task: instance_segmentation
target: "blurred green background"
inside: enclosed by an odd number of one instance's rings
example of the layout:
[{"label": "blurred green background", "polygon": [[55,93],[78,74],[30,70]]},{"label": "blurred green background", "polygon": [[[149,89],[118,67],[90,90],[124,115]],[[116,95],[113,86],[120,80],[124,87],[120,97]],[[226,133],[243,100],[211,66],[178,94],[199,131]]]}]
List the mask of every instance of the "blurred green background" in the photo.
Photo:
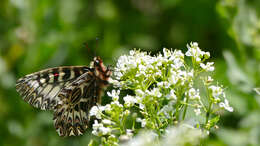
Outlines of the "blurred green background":
[{"label": "blurred green background", "polygon": [[[52,112],[44,112],[34,108],[24,102],[15,90],[15,80],[24,75],[50,67],[66,65],[88,65],[94,55],[93,51],[104,60],[105,64],[115,65],[117,57],[126,53],[131,49],[138,48],[155,53],[161,51],[163,47],[186,50],[186,44],[192,41],[197,41],[202,49],[206,47],[205,51],[210,51],[212,58],[216,65],[216,70],[214,76],[217,81],[225,86],[230,103],[234,108],[234,113],[224,113],[219,124],[219,130],[214,131],[204,144],[211,145],[260,145],[260,98],[252,88],[260,87],[260,0],[132,0],[56,0],[0,0],[0,146],[11,146],[15,145],[38,146],[87,145],[92,136],[88,133],[80,137],[60,138],[53,127]],[[89,48],[83,47],[82,43],[87,43]],[[95,38],[99,38],[98,43]]]}]

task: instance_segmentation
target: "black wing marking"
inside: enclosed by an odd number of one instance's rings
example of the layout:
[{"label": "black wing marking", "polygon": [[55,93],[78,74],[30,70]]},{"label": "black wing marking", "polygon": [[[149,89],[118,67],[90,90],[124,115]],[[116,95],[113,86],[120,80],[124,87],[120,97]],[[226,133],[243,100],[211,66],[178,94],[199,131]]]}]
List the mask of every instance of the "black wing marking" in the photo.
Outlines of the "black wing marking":
[{"label": "black wing marking", "polygon": [[92,72],[89,72],[82,75],[76,80],[69,84],[69,85],[62,89],[58,96],[62,99],[62,102],[57,105],[54,111],[54,125],[56,129],[56,130],[60,136],[75,136],[82,135],[86,130],[88,126],[88,120],[89,122],[88,115],[89,111],[92,107],[98,103],[98,97],[100,96],[98,91],[101,90],[98,85],[99,81],[95,78]]},{"label": "black wing marking", "polygon": [[16,84],[16,90],[20,93],[24,100],[33,106],[37,108],[39,108],[43,110],[52,110],[60,101],[59,97],[57,97],[58,93],[66,86],[83,74],[90,71],[90,68],[89,68],[85,66],[66,66],[64,67],[60,67],[52,68],[44,70],[31,74],[27,75],[24,77],[19,79]]}]

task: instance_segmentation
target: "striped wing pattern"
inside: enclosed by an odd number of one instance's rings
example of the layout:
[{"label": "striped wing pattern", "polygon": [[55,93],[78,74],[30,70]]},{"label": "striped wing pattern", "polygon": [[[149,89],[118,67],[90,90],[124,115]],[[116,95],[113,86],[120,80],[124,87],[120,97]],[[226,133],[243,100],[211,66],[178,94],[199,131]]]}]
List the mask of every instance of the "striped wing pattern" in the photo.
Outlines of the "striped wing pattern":
[{"label": "striped wing pattern", "polygon": [[61,100],[62,102],[56,106],[55,110],[54,111],[54,125],[56,129],[56,130],[60,136],[76,136],[81,135],[86,131],[88,123],[88,113],[92,106],[96,105],[99,101],[99,93],[101,89],[98,86],[98,82],[93,75],[91,71],[82,75],[77,79],[61,90],[61,91],[58,96]]},{"label": "striped wing pattern", "polygon": [[16,84],[16,90],[20,93],[24,100],[33,106],[40,109],[45,110],[54,110],[54,125],[59,135],[64,137],[69,136],[75,136],[82,135],[86,131],[88,124],[88,114],[90,109],[95,105],[101,103],[101,93],[102,89],[108,85],[108,80],[112,73],[110,69],[105,67],[102,61],[99,57],[95,57],[91,64],[91,68],[84,66],[68,66],[52,68],[33,73],[19,79]]},{"label": "striped wing pattern", "polygon": [[33,106],[37,108],[39,108],[43,110],[53,110],[60,100],[57,95],[58,95],[61,90],[62,89],[73,81],[78,77],[86,72],[90,72],[90,68],[83,66],[70,66],[72,67],[66,66],[68,67],[58,67],[44,70],[34,73],[28,75],[24,77],[19,79],[16,84],[16,89],[20,94],[24,100]]}]

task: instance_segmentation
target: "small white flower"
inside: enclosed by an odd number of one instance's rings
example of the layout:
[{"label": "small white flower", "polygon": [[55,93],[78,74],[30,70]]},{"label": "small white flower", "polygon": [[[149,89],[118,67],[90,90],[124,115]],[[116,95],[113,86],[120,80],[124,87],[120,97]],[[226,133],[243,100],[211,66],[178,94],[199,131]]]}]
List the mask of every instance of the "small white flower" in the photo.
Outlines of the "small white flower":
[{"label": "small white flower", "polygon": [[109,78],[109,81],[107,81],[117,87],[121,87],[120,82],[119,81],[115,79]]},{"label": "small white flower", "polygon": [[130,107],[134,105],[137,101],[138,100],[134,97],[129,95],[126,96],[122,99],[125,101],[125,105],[128,107]]},{"label": "small white flower", "polygon": [[127,115],[126,116],[130,114],[130,111],[129,110],[125,110],[123,113],[123,115]]},{"label": "small white flower", "polygon": [[191,41],[190,45],[187,45],[188,51],[184,54],[187,56],[189,56],[194,57],[196,62],[201,62],[201,59],[205,53],[203,50],[202,52],[198,46],[198,43],[194,42],[192,43]]},{"label": "small white flower", "polygon": [[145,106],[144,104],[140,103],[139,104],[139,108],[142,110],[144,110]]},{"label": "small white flower", "polygon": [[204,56],[206,59],[210,58],[210,53],[209,52],[205,52]]},{"label": "small white flower", "polygon": [[150,96],[161,97],[162,95],[160,92],[159,88],[154,88],[150,91],[147,91]]},{"label": "small white flower", "polygon": [[157,83],[157,86],[163,88],[169,88],[171,84],[170,83],[166,81],[162,81],[162,82]]},{"label": "small white flower", "polygon": [[101,123],[98,123],[97,119],[96,121],[95,119],[93,126],[92,124],[93,129],[92,134],[97,135],[95,136],[100,136],[109,134],[111,131],[112,130],[108,127],[103,127],[105,126]]},{"label": "small white flower", "polygon": [[200,67],[206,71],[214,71],[214,65],[213,67],[214,62],[207,62],[206,66],[204,63],[200,63]]},{"label": "small white flower", "polygon": [[121,108],[124,106],[118,102],[120,101],[113,101],[109,104],[114,105]]},{"label": "small white flower", "polygon": [[209,87],[209,88],[212,92],[212,96],[215,98],[219,98],[220,95],[223,94],[223,89],[221,87],[212,85],[212,86]]},{"label": "small white flower", "polygon": [[97,122],[99,121],[95,120],[93,126],[92,125],[93,129],[97,130],[98,128],[103,126],[104,125]]},{"label": "small white flower", "polygon": [[102,109],[101,111],[97,106],[93,106],[90,111],[89,114],[90,118],[92,116],[94,116],[98,119],[102,119],[101,118]]},{"label": "small white flower", "polygon": [[108,127],[100,127],[99,130],[102,134],[102,135],[106,135],[110,133],[111,131],[112,130]]},{"label": "small white flower", "polygon": [[145,127],[146,125],[146,119],[137,118],[136,121],[141,123],[141,127]]},{"label": "small white flower", "polygon": [[111,106],[112,105],[109,104],[105,105],[105,112],[109,112],[113,109],[111,109]]},{"label": "small white flower", "polygon": [[100,134],[99,128],[104,126],[103,125],[103,124],[98,123],[97,119],[96,121],[95,119],[93,126],[92,124],[93,129],[92,134],[96,135],[97,136],[101,136],[102,134],[101,132]]},{"label": "small white flower", "polygon": [[111,123],[111,120],[107,119],[103,119],[102,122],[103,124],[107,125],[111,125],[112,121]]},{"label": "small white flower", "polygon": [[230,112],[233,112],[233,108],[229,105],[229,103],[227,99],[225,99],[224,102],[220,102],[219,105],[219,106],[224,108],[225,109]]},{"label": "small white flower", "polygon": [[207,78],[207,82],[213,82],[213,80],[211,76],[208,76]]},{"label": "small white flower", "polygon": [[172,71],[170,76],[169,79],[169,83],[173,85],[175,85],[178,81],[179,79],[177,73],[178,72]]},{"label": "small white flower", "polygon": [[112,90],[112,92],[107,92],[107,95],[111,97],[112,97],[113,101],[118,101],[120,92],[120,90],[115,91],[117,90]]},{"label": "small white flower", "polygon": [[194,111],[196,115],[200,115],[201,113],[200,108],[195,108]]},{"label": "small white flower", "polygon": [[136,95],[141,96],[143,96],[145,94],[142,90],[138,89],[136,91],[135,89]]},{"label": "small white flower", "polygon": [[141,123],[141,127],[145,127],[146,125],[146,119],[143,119]]},{"label": "small white flower", "polygon": [[168,48],[163,48],[163,54],[166,59],[168,59],[168,57],[170,57],[172,55],[170,50],[166,49]]},{"label": "small white flower", "polygon": [[135,52],[134,50],[130,50],[129,54],[132,56],[136,53]]},{"label": "small white flower", "polygon": [[175,92],[172,88],[170,91],[170,93],[165,97],[168,99],[173,100],[177,100],[177,98],[175,94]]},{"label": "small white flower", "polygon": [[200,89],[194,90],[196,89],[192,88],[188,91],[188,94],[190,98],[190,99],[194,99],[199,100],[200,99],[199,90]]}]

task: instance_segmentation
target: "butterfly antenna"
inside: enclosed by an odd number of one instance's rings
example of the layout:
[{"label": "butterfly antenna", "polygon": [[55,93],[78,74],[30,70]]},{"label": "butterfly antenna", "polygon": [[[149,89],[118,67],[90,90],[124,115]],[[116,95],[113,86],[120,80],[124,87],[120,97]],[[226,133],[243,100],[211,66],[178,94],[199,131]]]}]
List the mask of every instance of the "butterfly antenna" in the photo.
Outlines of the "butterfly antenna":
[{"label": "butterfly antenna", "polygon": [[[96,37],[96,49],[98,49],[99,45],[99,39],[100,38]],[[94,51],[94,55],[96,56],[96,51]]]},{"label": "butterfly antenna", "polygon": [[84,42],[83,45],[84,49],[85,47],[91,55],[91,56],[95,55],[94,56],[96,55],[94,51],[94,55],[93,53],[89,47],[88,43]]}]

